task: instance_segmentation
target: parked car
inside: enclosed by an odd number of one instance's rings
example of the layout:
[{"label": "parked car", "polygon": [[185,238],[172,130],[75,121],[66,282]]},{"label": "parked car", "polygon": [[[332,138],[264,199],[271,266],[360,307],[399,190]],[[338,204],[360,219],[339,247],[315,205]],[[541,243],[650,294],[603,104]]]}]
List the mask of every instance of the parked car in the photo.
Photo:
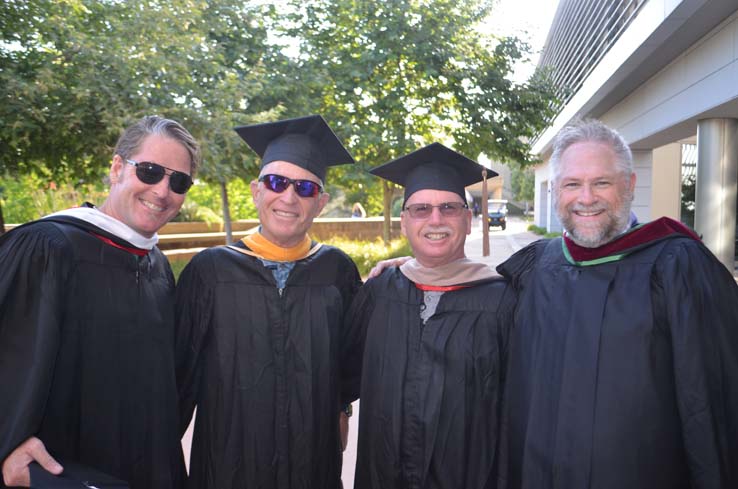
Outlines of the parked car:
[{"label": "parked car", "polygon": [[502,231],[506,229],[507,215],[507,200],[497,199],[490,199],[488,202],[488,224],[489,228],[494,227],[501,227]]}]

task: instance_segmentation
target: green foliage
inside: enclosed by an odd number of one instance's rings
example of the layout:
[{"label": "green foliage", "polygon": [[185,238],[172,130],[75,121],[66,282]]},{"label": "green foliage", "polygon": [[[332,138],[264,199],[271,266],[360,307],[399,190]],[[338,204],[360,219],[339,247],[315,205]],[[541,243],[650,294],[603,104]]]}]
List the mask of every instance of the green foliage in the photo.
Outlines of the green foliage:
[{"label": "green foliage", "polygon": [[389,246],[385,246],[381,239],[371,242],[350,240],[343,238],[333,238],[325,242],[342,250],[350,256],[356,265],[362,277],[366,276],[374,265],[379,261],[391,258],[406,256],[412,256],[412,251],[408,242],[403,238],[394,239],[390,241]]},{"label": "green foliage", "polygon": [[511,187],[515,200],[532,202],[534,199],[535,175],[531,168],[524,168],[518,165],[513,165],[511,169]]},{"label": "green foliage", "polygon": [[[356,157],[357,164],[331,169],[328,185],[343,188],[347,202],[361,202],[370,215],[380,215],[402,192],[390,184],[385,198],[381,181],[364,171],[436,140],[474,157],[482,153],[494,159],[527,165],[534,161],[527,142],[549,115],[551,95],[543,71],[522,85],[511,82],[513,64],[527,56],[527,46],[518,39],[500,39],[477,28],[493,7],[492,0],[398,0],[390,2],[346,0],[293,0],[290,4],[235,0],[115,1],[79,0],[0,1],[0,174],[38,174],[58,182],[97,182],[107,170],[113,147],[122,129],[145,114],[157,114],[181,121],[203,145],[203,164],[197,178],[208,183],[227,182],[234,219],[255,216],[250,197],[244,197],[230,182],[254,178],[258,170],[257,159],[233,131],[234,126],[321,112]],[[202,202],[194,191],[183,214],[209,220],[220,214],[220,191],[215,191]]]},{"label": "green foliage", "polygon": [[545,228],[537,226],[533,224],[530,224],[527,229],[532,232],[539,235],[543,236],[545,238],[552,238],[561,236],[561,232],[548,232]]},{"label": "green foliage", "polygon": [[[392,240],[389,246],[385,246],[381,240],[372,242],[348,240],[344,238],[336,238],[327,241],[325,243],[338,247],[350,256],[356,265],[362,277],[366,277],[371,269],[378,261],[392,258],[412,255],[412,251],[407,241],[403,238]],[[177,280],[189,260],[170,260],[173,272]]]},{"label": "green foliage", "polygon": [[[200,181],[193,186],[188,193],[180,215],[174,220],[179,221],[201,221],[222,223],[220,187],[216,184]],[[258,217],[252,198],[248,181],[240,178],[234,178],[228,182],[227,186],[230,202],[231,215],[233,219],[252,219]]]},{"label": "green foliage", "polygon": [[[87,183],[58,183],[47,177],[40,176],[33,172],[16,178],[6,177],[2,179],[2,189],[0,189],[0,204],[3,208],[6,223],[21,223],[36,219],[53,212],[79,205],[86,201],[100,206],[106,198],[108,190],[102,182],[96,185]],[[219,185],[199,181],[188,193],[180,212],[174,220],[179,222],[194,221],[202,221],[212,223],[222,223]],[[237,177],[228,183],[228,190],[231,197],[231,208],[234,219],[248,219],[257,218],[257,212],[252,200],[248,182]]]},{"label": "green foliage", "polygon": [[170,259],[170,265],[174,274],[175,280],[178,280],[181,273],[185,267],[189,263],[189,259]]},{"label": "green foliage", "polygon": [[200,177],[210,181],[227,180],[237,175],[248,177],[254,166],[233,128],[237,123],[274,114],[262,110],[259,96],[270,87],[260,83],[268,69],[264,60],[271,59],[265,24],[275,10],[261,2],[226,0],[201,0],[105,2],[90,0],[38,1],[30,2],[4,2],[0,8],[0,99],[0,172],[46,171],[55,178],[72,177],[89,181],[105,173],[115,143],[122,130],[134,120],[151,113],[178,119],[203,143],[204,162]]},{"label": "green foliage", "polygon": [[75,185],[68,183],[58,183],[46,177],[39,176],[35,173],[30,173],[17,178],[5,177],[2,181],[2,191],[0,195],[0,203],[3,209],[5,221],[9,223],[22,223],[37,219],[51,213],[79,205],[86,201],[99,205],[105,200],[107,193],[102,182],[96,185],[83,183]]},{"label": "green foliage", "polygon": [[290,35],[301,42],[300,74],[310,95],[305,102],[307,107],[324,114],[349,145],[358,165],[335,168],[330,178],[346,190],[347,200],[363,202],[369,215],[379,215],[400,192],[390,184],[387,199],[382,197],[382,183],[364,171],[434,141],[439,141],[475,158],[481,153],[498,160],[530,164],[536,161],[526,141],[545,125],[551,93],[544,77],[538,76],[526,83],[516,84],[511,81],[514,64],[528,54],[527,45],[516,39],[499,39],[477,27],[489,13],[493,2],[481,0],[454,2],[448,0],[373,2],[350,0],[296,0],[292,3],[295,13]]}]

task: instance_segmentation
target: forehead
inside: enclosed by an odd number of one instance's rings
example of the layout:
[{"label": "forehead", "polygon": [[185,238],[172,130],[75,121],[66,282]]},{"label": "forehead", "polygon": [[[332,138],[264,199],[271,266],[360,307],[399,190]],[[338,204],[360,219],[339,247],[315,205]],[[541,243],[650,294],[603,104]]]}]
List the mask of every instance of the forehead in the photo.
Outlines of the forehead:
[{"label": "forehead", "polygon": [[280,160],[277,160],[269,163],[262,168],[259,175],[276,174],[293,179],[305,179],[317,182],[321,182],[321,179],[311,172],[295,164]]},{"label": "forehead", "polygon": [[189,152],[183,144],[175,139],[159,134],[150,134],[144,138],[135,153],[131,156],[134,160],[141,161],[148,161],[160,164],[168,168],[189,174],[191,170],[191,161]]},{"label": "forehead", "polygon": [[406,205],[419,203],[436,204],[447,202],[462,202],[461,197],[456,193],[448,191],[428,189],[424,189],[413,193],[407,200]]},{"label": "forehead", "polygon": [[560,161],[560,170],[559,175],[561,179],[568,178],[594,177],[615,174],[619,172],[617,165],[617,156],[611,147],[607,144],[596,142],[583,142],[574,144],[569,147],[562,153]]}]

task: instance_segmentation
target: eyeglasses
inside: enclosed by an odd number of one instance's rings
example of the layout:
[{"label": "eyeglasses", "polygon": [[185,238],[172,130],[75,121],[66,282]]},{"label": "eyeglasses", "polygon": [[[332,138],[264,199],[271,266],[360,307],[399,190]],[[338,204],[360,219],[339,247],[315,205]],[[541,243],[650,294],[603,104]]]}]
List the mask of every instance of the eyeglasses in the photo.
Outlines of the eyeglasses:
[{"label": "eyeglasses", "polygon": [[265,187],[270,190],[277,193],[282,193],[288,188],[290,184],[293,185],[294,189],[298,196],[305,198],[314,197],[324,191],[320,184],[310,180],[298,179],[291,179],[280,175],[272,174],[267,174],[259,177],[258,181],[263,182]]},{"label": "eyeglasses", "polygon": [[416,219],[428,219],[431,215],[433,211],[433,208],[438,208],[442,216],[451,218],[452,217],[459,217],[462,213],[464,209],[468,209],[468,204],[459,202],[447,202],[437,205],[433,205],[422,203],[407,205],[404,210],[408,212],[411,218]]},{"label": "eyeglasses", "polygon": [[129,159],[123,160],[129,164],[136,167],[136,176],[142,182],[149,185],[153,185],[158,183],[163,179],[165,175],[169,175],[169,188],[174,192],[178,194],[185,194],[193,184],[191,176],[187,173],[176,171],[153,162],[139,162]]}]

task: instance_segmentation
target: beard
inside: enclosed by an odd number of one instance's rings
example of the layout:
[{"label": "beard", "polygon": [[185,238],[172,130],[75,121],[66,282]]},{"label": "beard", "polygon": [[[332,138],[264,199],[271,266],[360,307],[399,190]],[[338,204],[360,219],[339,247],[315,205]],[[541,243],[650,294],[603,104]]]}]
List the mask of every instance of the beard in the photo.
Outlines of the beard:
[{"label": "beard", "polygon": [[[625,231],[630,219],[630,204],[633,197],[629,191],[618,204],[614,205],[607,202],[601,202],[590,206],[586,206],[574,203],[562,210],[556,202],[557,216],[568,235],[577,245],[588,248],[596,248],[608,243]],[[603,212],[606,219],[588,224],[576,223],[574,216],[575,212]]]}]

